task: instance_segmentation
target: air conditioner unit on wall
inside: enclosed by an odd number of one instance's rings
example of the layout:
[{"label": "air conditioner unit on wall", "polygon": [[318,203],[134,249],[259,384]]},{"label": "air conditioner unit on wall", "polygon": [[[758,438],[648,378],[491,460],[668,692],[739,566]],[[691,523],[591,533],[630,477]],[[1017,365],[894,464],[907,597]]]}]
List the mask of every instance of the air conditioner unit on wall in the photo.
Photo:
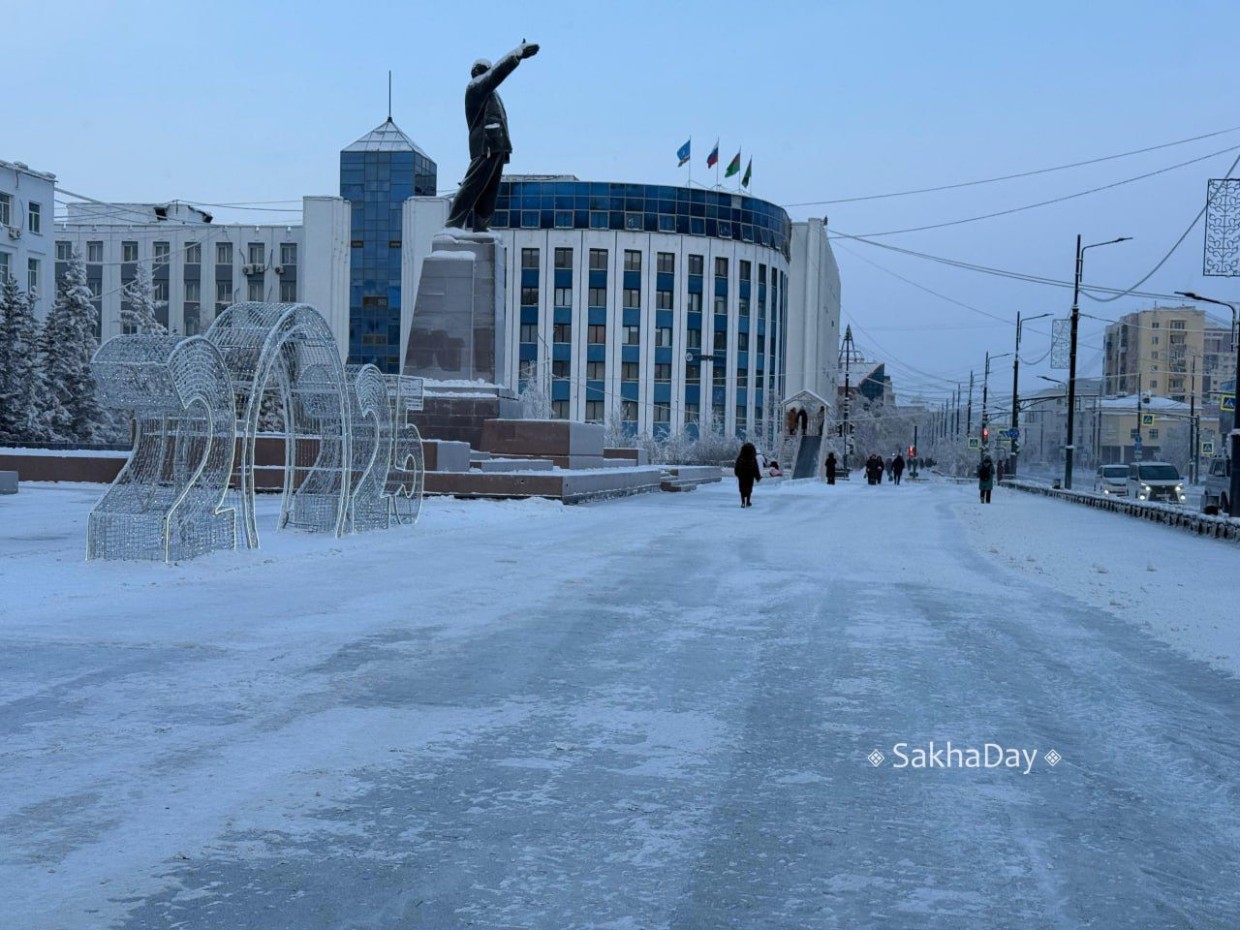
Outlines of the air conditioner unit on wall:
[{"label": "air conditioner unit on wall", "polygon": [[10,238],[15,240],[21,238],[21,230],[19,227],[9,226],[7,228],[8,234]]},{"label": "air conditioner unit on wall", "polygon": [[273,270],[278,275],[282,275],[285,269],[283,265],[276,265]]}]

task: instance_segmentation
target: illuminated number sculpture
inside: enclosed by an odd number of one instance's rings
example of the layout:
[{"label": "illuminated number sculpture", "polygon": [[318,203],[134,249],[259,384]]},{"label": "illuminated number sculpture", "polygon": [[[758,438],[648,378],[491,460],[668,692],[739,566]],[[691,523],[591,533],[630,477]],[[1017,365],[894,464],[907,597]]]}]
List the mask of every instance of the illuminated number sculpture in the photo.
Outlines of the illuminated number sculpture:
[{"label": "illuminated number sculpture", "polygon": [[103,406],[134,413],[134,437],[131,457],[88,518],[87,557],[93,559],[142,559],[172,561],[194,557],[213,550],[236,548],[236,513],[224,505],[234,458],[233,398],[229,375],[219,350],[202,337],[131,335],[110,340],[98,349],[91,363]]},{"label": "illuminated number sculpture", "polygon": [[[256,487],[257,450],[263,399],[274,396],[282,402],[284,459],[280,525],[336,534],[414,523],[419,510],[425,476],[421,440],[407,414],[421,408],[422,379],[383,375],[373,366],[344,367],[328,324],[313,308],[302,304],[240,303],[225,310],[202,337],[128,335],[111,338],[95,354],[91,365],[105,406],[134,412],[136,433],[129,461],[89,518],[88,558],[178,560],[237,545],[236,511],[240,509],[246,545],[257,548]],[[230,492],[236,506],[224,506]]]}]

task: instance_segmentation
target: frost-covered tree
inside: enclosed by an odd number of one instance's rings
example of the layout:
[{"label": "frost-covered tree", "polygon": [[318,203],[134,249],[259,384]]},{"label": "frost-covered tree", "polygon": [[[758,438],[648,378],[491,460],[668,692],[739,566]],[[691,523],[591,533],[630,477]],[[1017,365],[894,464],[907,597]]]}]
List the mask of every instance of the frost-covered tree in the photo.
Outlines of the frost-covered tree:
[{"label": "frost-covered tree", "polygon": [[139,262],[136,267],[135,277],[124,289],[123,294],[121,320],[124,333],[164,335],[168,329],[157,319],[157,313],[167,302],[155,300],[154,284],[150,270],[146,264]]},{"label": "frost-covered tree", "polygon": [[524,385],[518,396],[523,419],[550,419],[552,415],[552,406],[551,399],[539,374],[537,362],[529,362],[523,367],[521,375]]},{"label": "frost-covered tree", "polygon": [[81,257],[76,253],[68,263],[66,270],[57,283],[57,295],[43,327],[40,342],[42,364],[46,379],[47,423],[50,440],[70,442],[91,442],[99,439],[106,422],[96,398],[96,387],[89,363],[98,346],[95,331],[97,318]]},{"label": "frost-covered tree", "polygon": [[0,439],[11,442],[37,442],[47,439],[47,391],[39,355],[40,329],[34,314],[34,303],[31,296],[19,290],[16,281],[10,276],[0,283]]},{"label": "frost-covered tree", "polygon": [[634,448],[635,438],[627,429],[623,418],[623,413],[619,404],[613,404],[604,421],[604,445],[608,448]]}]

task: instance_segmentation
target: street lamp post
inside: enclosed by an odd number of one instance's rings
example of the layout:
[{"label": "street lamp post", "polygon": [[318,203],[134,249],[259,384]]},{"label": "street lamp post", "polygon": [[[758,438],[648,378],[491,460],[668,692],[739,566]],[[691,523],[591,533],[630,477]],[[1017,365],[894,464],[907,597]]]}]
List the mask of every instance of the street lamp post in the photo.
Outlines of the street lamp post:
[{"label": "street lamp post", "polygon": [[983,384],[983,393],[981,417],[983,441],[982,446],[982,458],[989,452],[989,437],[988,382],[991,360],[1006,357],[1011,353],[992,356],[987,351],[986,355]]},{"label": "street lamp post", "polygon": [[1083,267],[1084,252],[1091,248],[1127,241],[1132,237],[1121,237],[1108,241],[1082,246],[1079,233],[1076,242],[1076,257],[1074,281],[1074,295],[1071,313],[1068,391],[1068,413],[1065,455],[1065,473],[1063,485],[1066,489],[1071,489],[1074,452],[1074,419],[1076,364],[1079,318],[1079,296]]},{"label": "street lamp post", "polygon": [[1237,467],[1240,462],[1240,328],[1237,324],[1237,303],[1208,298],[1191,292],[1177,292],[1177,294],[1199,301],[1228,307],[1232,314],[1232,345],[1236,352],[1236,380],[1233,386],[1233,422],[1230,437],[1230,457],[1229,516],[1234,517],[1240,516],[1240,467]]},{"label": "street lamp post", "polygon": [[[1015,350],[1013,354],[1013,381],[1011,427],[1013,437],[1011,441],[1011,454],[1009,466],[1009,474],[1015,478],[1017,472],[1017,463],[1020,439],[1016,438],[1016,433],[1019,428],[1019,404],[1018,395],[1019,353],[1021,338],[1022,317],[1018,311],[1016,321]],[[1045,313],[1029,318],[1025,321],[1049,317],[1052,313]]]}]

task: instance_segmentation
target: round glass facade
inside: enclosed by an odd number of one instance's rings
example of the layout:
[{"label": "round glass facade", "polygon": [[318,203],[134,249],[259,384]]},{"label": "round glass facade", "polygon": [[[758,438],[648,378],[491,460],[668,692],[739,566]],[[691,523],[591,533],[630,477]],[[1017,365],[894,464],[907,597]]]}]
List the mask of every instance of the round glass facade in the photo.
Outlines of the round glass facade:
[{"label": "round glass facade", "polygon": [[510,180],[501,183],[492,227],[499,229],[582,229],[664,233],[733,240],[773,248],[788,258],[792,222],[785,211],[775,204],[737,193],[671,186],[565,180]]}]

